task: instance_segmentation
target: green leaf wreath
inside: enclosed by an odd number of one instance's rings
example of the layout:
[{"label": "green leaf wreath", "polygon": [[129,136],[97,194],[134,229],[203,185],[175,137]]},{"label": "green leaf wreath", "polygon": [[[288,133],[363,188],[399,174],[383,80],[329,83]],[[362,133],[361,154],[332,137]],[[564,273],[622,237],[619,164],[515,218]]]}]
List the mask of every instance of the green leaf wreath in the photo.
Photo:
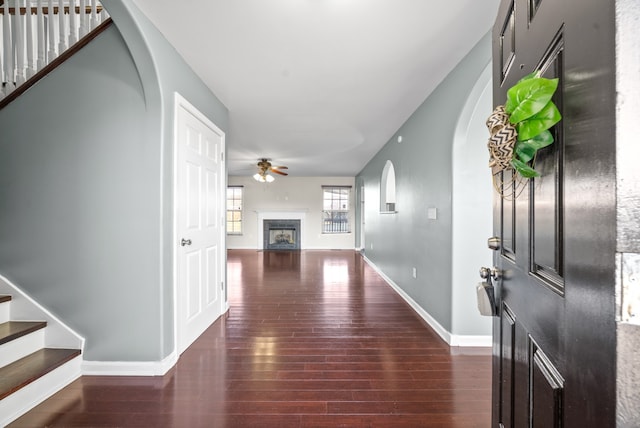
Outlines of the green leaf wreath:
[{"label": "green leaf wreath", "polygon": [[[552,98],[558,86],[558,79],[549,79],[540,77],[540,72],[534,72],[524,77],[508,90],[505,106],[499,106],[487,122],[492,135],[489,146],[492,159],[498,153],[502,156],[510,156],[510,160],[506,159],[497,161],[493,159],[490,163],[492,167],[497,163],[503,166],[510,165],[524,178],[530,178],[540,176],[531,165],[538,150],[552,144],[554,140],[549,129],[561,120],[561,114],[553,102]],[[494,146],[499,145],[504,146],[492,151],[492,140],[494,140]],[[503,122],[508,116],[508,124]],[[489,124],[493,117],[493,124]],[[495,119],[495,114],[500,119]]]}]

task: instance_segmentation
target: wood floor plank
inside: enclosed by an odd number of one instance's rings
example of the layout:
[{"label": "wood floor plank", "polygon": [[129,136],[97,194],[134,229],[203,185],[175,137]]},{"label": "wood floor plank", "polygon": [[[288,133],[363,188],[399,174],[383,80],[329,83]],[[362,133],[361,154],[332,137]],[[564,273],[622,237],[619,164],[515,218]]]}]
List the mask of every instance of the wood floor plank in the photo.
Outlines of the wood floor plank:
[{"label": "wood floor plank", "polygon": [[449,347],[354,251],[263,252],[231,249],[228,253],[228,283],[230,310],[210,327],[180,358],[175,368],[162,378],[126,377],[82,377],[13,423],[11,427],[43,426],[60,427],[118,426],[123,427],[338,427],[395,427],[482,428],[490,426],[491,398],[491,350],[487,348],[463,350]]}]

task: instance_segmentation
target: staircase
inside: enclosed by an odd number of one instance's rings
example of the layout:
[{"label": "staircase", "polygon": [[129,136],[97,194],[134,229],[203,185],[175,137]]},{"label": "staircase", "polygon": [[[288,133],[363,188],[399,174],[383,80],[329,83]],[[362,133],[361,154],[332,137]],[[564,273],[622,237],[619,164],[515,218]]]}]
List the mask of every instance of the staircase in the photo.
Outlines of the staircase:
[{"label": "staircase", "polygon": [[[84,339],[68,327],[59,319],[37,303],[4,276],[0,275],[0,427],[4,427],[76,379],[81,375],[82,352]],[[14,100],[112,24],[111,19],[98,0],[0,0],[0,110]]]},{"label": "staircase", "polygon": [[111,18],[98,0],[0,0],[0,109],[12,101],[94,38],[111,24]]},{"label": "staircase", "polygon": [[[17,286],[0,274],[0,427],[4,427],[76,379],[81,375],[82,351],[85,340],[59,319],[28,296]],[[111,19],[98,0],[0,0],[0,110],[17,98],[112,24]]]},{"label": "staircase", "polygon": [[5,426],[80,376],[81,350],[52,347],[47,346],[47,321],[17,321],[12,314],[12,297],[8,295],[0,295],[0,426]]}]

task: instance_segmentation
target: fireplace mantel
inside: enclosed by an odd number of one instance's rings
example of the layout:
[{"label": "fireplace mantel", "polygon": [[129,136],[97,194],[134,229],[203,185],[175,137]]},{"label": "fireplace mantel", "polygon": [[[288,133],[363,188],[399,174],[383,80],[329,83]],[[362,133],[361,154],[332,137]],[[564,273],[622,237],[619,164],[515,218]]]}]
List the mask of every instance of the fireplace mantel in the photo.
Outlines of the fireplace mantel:
[{"label": "fireplace mantel", "polygon": [[264,220],[276,220],[280,219],[285,220],[300,220],[300,238],[301,248],[304,249],[306,244],[305,219],[307,211],[271,211],[262,210],[256,211],[257,215],[257,248],[260,250],[264,249]]}]

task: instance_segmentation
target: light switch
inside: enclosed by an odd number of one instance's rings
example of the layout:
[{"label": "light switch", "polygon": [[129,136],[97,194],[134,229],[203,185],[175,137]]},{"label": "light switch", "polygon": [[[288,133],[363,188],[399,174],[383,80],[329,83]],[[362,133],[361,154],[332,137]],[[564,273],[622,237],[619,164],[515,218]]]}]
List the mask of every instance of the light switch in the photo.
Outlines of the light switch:
[{"label": "light switch", "polygon": [[427,218],[430,220],[436,220],[437,218],[437,208],[433,207],[431,207],[427,209]]}]

